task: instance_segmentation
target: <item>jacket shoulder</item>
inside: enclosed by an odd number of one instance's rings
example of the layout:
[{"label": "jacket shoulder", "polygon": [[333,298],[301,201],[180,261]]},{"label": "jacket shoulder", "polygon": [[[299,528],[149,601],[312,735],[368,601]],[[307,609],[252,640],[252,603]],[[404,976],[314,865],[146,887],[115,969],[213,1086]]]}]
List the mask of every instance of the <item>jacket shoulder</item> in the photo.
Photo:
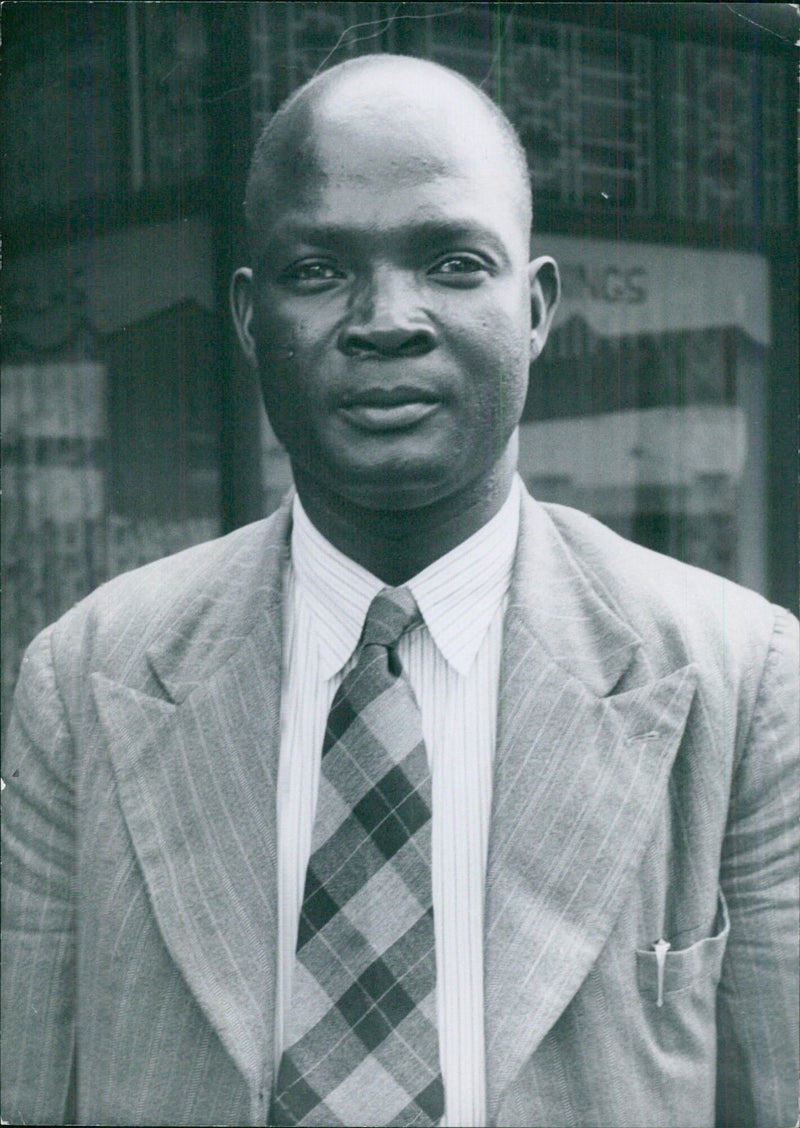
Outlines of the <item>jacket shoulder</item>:
[{"label": "jacket shoulder", "polygon": [[588,515],[565,506],[544,503],[543,507],[581,570],[600,595],[640,637],[653,654],[720,665],[737,666],[743,670],[761,668],[776,626],[796,630],[796,621],[788,611],[770,604],[763,596],[728,579],[631,542]]},{"label": "jacket shoulder", "polygon": [[280,581],[288,534],[289,510],[286,505],[269,518],[120,575],[102,585],[44,631],[30,646],[31,655],[49,644],[57,671],[62,671],[67,679],[96,670],[146,689],[147,676],[142,656],[155,644],[162,648],[172,639],[179,640],[182,648],[211,648],[222,636],[231,639],[247,633],[252,625],[253,609],[265,589]]}]

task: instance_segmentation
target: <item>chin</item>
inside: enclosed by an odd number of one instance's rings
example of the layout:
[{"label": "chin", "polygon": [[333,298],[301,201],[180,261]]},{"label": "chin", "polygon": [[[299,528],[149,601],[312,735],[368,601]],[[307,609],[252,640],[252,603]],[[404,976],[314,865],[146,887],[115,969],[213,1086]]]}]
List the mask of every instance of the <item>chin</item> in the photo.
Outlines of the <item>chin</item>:
[{"label": "chin", "polygon": [[381,474],[379,478],[372,474],[352,474],[342,481],[341,494],[353,504],[363,508],[377,511],[406,512],[421,509],[463,492],[468,485],[461,477],[454,478],[451,465],[435,472],[429,468],[412,473],[393,468]]}]

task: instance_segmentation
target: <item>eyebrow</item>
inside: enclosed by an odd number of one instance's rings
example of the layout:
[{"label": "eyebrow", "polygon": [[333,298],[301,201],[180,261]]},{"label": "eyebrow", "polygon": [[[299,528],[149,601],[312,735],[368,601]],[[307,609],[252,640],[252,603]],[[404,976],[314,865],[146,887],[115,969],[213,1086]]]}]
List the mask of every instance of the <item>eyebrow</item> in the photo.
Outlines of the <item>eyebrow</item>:
[{"label": "eyebrow", "polygon": [[[490,229],[472,219],[438,218],[422,219],[407,226],[401,226],[397,230],[403,241],[412,251],[423,250],[431,246],[478,242],[490,248],[503,265],[510,265],[509,253],[501,239]],[[283,241],[295,241],[329,247],[335,250],[344,249],[369,236],[363,229],[343,225],[311,223],[289,218],[284,221],[278,221],[268,236],[265,250],[260,258],[264,259],[275,245]],[[391,227],[387,233],[391,239],[392,231]]]}]

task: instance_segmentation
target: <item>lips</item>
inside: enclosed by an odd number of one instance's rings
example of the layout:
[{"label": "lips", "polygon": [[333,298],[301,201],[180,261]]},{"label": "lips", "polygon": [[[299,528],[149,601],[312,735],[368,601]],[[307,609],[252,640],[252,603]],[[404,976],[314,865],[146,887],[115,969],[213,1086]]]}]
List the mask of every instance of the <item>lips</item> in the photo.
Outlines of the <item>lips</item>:
[{"label": "lips", "polygon": [[370,388],[346,397],[339,410],[349,421],[360,429],[374,432],[395,430],[414,426],[435,412],[441,401],[428,390],[404,386]]}]

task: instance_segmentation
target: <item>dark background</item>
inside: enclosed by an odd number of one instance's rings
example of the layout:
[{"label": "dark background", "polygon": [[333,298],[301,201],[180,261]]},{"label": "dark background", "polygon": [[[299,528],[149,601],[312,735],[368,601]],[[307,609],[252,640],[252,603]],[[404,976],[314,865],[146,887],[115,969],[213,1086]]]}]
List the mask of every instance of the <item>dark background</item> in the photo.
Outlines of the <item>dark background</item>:
[{"label": "dark background", "polygon": [[[599,337],[579,317],[559,327],[534,373],[524,422],[532,447],[578,434],[605,486],[533,463],[522,471],[539,497],[581,505],[634,539],[750,584],[786,607],[797,607],[797,380],[796,11],[789,4],[226,3],[5,3],[2,8],[3,420],[3,671],[6,694],[32,635],[98,584],[121,571],[258,518],[276,506],[290,479],[286,462],[263,418],[254,379],[238,358],[227,314],[227,279],[245,259],[241,203],[254,138],[282,99],[317,70],[363,52],[390,51],[433,58],[466,73],[500,102],[519,129],[530,156],[538,230],[608,251],[636,244],[725,253],[740,271],[743,254],[764,257],[770,342],[752,341],[736,316],[698,331],[674,321],[665,332]],[[600,438],[615,419],[641,433],[640,471],[611,472]],[[734,469],[725,448],[737,420],[747,423],[745,468]],[[571,283],[609,302],[624,299],[594,275],[577,272]],[[701,434],[703,473],[692,466]]]}]

